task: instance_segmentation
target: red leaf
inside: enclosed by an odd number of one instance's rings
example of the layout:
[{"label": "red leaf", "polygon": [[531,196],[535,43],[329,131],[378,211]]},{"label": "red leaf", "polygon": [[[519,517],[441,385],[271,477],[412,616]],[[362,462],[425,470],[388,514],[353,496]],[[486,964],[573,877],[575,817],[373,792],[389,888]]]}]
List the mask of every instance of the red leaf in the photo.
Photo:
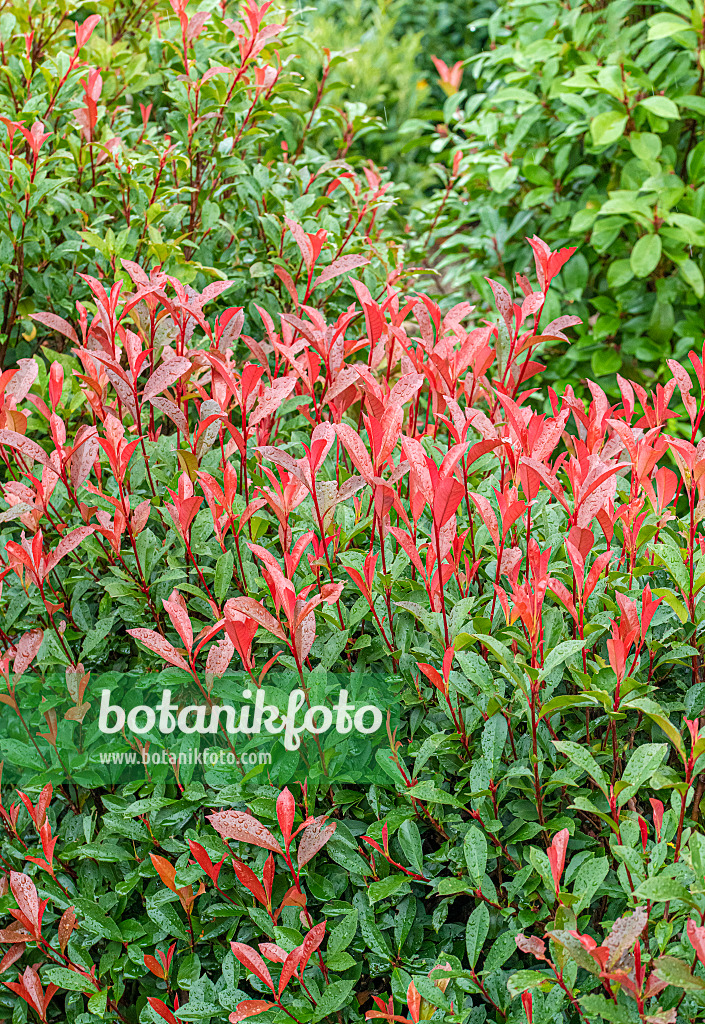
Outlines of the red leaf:
[{"label": "red leaf", "polygon": [[286,637],[282,629],[275,618],[257,601],[254,598],[246,597],[231,598],[226,604],[226,610],[228,606],[235,608],[247,615],[269,632],[280,640],[286,643]]},{"label": "red leaf", "polygon": [[278,991],[278,998],[280,998],[302,959],[303,950],[303,946],[298,946],[285,958],[279,980]]},{"label": "red leaf", "polygon": [[69,338],[74,344],[78,345],[79,341],[76,332],[65,319],[53,313],[47,312],[29,314],[31,318]]},{"label": "red leaf", "polygon": [[52,465],[49,457],[45,451],[35,442],[21,434],[13,430],[0,429],[0,444],[5,445],[18,451],[23,455],[48,467],[54,472],[57,472]]},{"label": "red leaf", "polygon": [[155,997],[148,997],[148,1002],[151,1008],[170,1024],[182,1024],[179,1020],[163,1001]]},{"label": "red leaf", "polygon": [[693,920],[689,919],[687,925],[687,935],[696,952],[697,956],[701,963],[705,966],[705,927],[701,926],[696,926]]},{"label": "red leaf", "polygon": [[153,406],[170,418],[179,431],[181,431],[187,439],[190,435],[188,423],[183,412],[176,404],[166,397],[160,395],[158,396],[153,396],[148,399]]},{"label": "red leaf", "polygon": [[35,885],[30,877],[24,873],[10,872],[10,888],[21,912],[34,928],[35,932],[39,932],[40,905]]},{"label": "red leaf", "polygon": [[230,1024],[237,1024],[249,1017],[263,1012],[275,1006],[277,1003],[259,1000],[246,1000],[238,1004],[236,1011],[232,1012],[229,1017]]},{"label": "red leaf", "polygon": [[193,631],[185,600],[175,588],[171,594],[169,599],[163,601],[163,605],[169,616],[174,627],[187,650],[191,653],[193,642]]},{"label": "red leaf", "polygon": [[[38,365],[34,359],[25,358],[18,360],[20,369],[13,371],[13,375],[5,389],[5,393],[14,397],[17,404],[25,398],[38,374]],[[52,372],[54,367],[60,364],[52,363]]]},{"label": "red leaf", "polygon": [[155,957],[149,954],[144,954],[144,963],[148,970],[158,978],[163,980],[165,977],[165,971],[164,966],[157,961]]},{"label": "red leaf", "polygon": [[326,921],[324,920],[309,931],[305,938],[302,946],[301,969],[303,972],[311,956],[320,946],[324,938],[326,927]]},{"label": "red leaf", "polygon": [[94,533],[96,528],[93,526],[81,526],[74,530],[62,538],[54,551],[50,556],[47,561],[46,573],[51,572],[62,558],[79,546],[86,537]]},{"label": "red leaf", "polygon": [[558,894],[560,886],[560,881],[564,870],[566,853],[570,834],[568,829],[564,828],[554,836],[553,840],[547,851],[547,855],[550,863],[556,894]]},{"label": "red leaf", "polygon": [[412,563],[423,578],[425,577],[425,573],[419,553],[410,535],[399,528],[390,526],[389,530],[399,542]]},{"label": "red leaf", "polygon": [[263,906],[267,907],[269,904],[264,888],[252,870],[240,860],[233,858],[233,868],[238,879]]},{"label": "red leaf", "polygon": [[279,825],[283,835],[287,850],[290,844],[296,808],[294,798],[290,791],[285,787],[278,796],[276,804],[277,817]]},{"label": "red leaf", "polygon": [[58,928],[58,937],[61,950],[65,951],[66,946],[71,934],[76,926],[76,917],[75,908],[71,905],[63,914],[60,920]]},{"label": "red leaf", "polygon": [[295,308],[298,308],[299,304],[299,298],[292,278],[288,271],[279,266],[275,266],[274,271],[284,285],[294,304]]},{"label": "red leaf", "polygon": [[214,883],[217,883],[217,881],[221,867],[225,859],[225,855],[217,865],[212,862],[208,854],[202,845],[193,840],[189,840],[189,848],[196,861]]},{"label": "red leaf", "polygon": [[340,257],[327,266],[315,280],[311,290],[314,290],[319,285],[340,275],[354,269],[362,267],[370,263],[368,258],[358,254],[349,254]]},{"label": "red leaf", "polygon": [[77,431],[70,457],[70,476],[72,485],[75,491],[86,481],[95,462],[99,447],[97,431],[93,426],[82,424]]},{"label": "red leaf", "polygon": [[491,279],[486,278],[492,290],[497,308],[505,323],[508,329],[511,330],[513,311],[513,303],[508,291],[503,285]]},{"label": "red leaf", "polygon": [[273,415],[282,403],[291,393],[296,385],[296,376],[282,377],[273,381],[272,386],[264,390],[264,394],[260,396],[256,409],[250,416],[248,422],[249,426],[253,427],[257,425],[268,416]]},{"label": "red leaf", "polygon": [[266,965],[260,955],[251,947],[243,943],[231,942],[231,948],[238,961],[269,987],[274,993],[274,986],[270,974]]},{"label": "red leaf", "polygon": [[161,363],[147,381],[143,391],[143,400],[150,400],[179,379],[192,367],[190,360],[183,357],[173,357],[165,362]]},{"label": "red leaf", "polygon": [[374,474],[374,468],[369,454],[361,438],[353,428],[345,424],[338,424],[336,430],[355,466],[369,484]]},{"label": "red leaf", "polygon": [[297,861],[299,869],[306,864],[323,848],[333,835],[337,827],[335,822],[326,825],[326,815],[321,815],[308,824],[302,834],[298,844]]},{"label": "red leaf", "polygon": [[13,663],[14,683],[18,681],[24,673],[40,649],[43,639],[43,631],[40,629],[34,629],[24,633],[17,645],[17,652]]},{"label": "red leaf", "polygon": [[447,477],[440,481],[436,489],[433,504],[433,516],[439,531],[448,522],[455,513],[464,495],[464,486],[453,477]]},{"label": "red leaf", "polygon": [[127,632],[149,649],[171,664],[186,671],[190,671],[187,663],[171,644],[159,634],[152,630],[140,627],[127,630]]},{"label": "red leaf", "polygon": [[252,816],[244,812],[232,809],[224,811],[216,812],[208,816],[208,820],[214,829],[224,838],[248,843],[271,850],[276,853],[282,853],[281,847],[270,831]]},{"label": "red leaf", "polygon": [[292,233],[300,249],[303,260],[309,271],[314,263],[312,246],[306,233],[300,224],[285,216],[285,221],[286,225]]},{"label": "red leaf", "polygon": [[0,975],[5,971],[21,957],[24,951],[24,943],[19,943],[11,946],[0,961]]},{"label": "red leaf", "polygon": [[235,649],[229,635],[225,635],[209,648],[205,669],[207,677],[211,676],[219,678],[222,678],[232,659]]},{"label": "red leaf", "polygon": [[530,953],[536,958],[540,960],[545,960],[545,942],[537,937],[528,937],[522,934],[518,934],[515,940],[517,947],[523,952]]},{"label": "red leaf", "polygon": [[171,891],[176,892],[175,879],[176,871],[173,865],[162,856],[150,853],[151,861],[161,880]]}]

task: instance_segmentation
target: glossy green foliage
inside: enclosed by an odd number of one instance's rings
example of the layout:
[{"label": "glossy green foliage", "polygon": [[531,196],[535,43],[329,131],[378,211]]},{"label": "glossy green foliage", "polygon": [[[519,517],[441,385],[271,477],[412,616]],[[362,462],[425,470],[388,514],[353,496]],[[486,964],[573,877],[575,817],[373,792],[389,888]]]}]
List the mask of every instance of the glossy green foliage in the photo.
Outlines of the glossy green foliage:
[{"label": "glossy green foliage", "polygon": [[[702,92],[703,5],[680,0],[648,6],[617,1],[591,8],[573,3],[505,3],[484,23],[492,41],[478,56],[468,55],[462,90],[449,96],[442,112],[442,130],[430,147],[442,160],[435,199],[418,204],[417,223],[421,229],[435,220],[433,266],[443,274],[444,289],[463,295],[470,286],[486,292],[485,273],[511,281],[526,270],[524,237],[537,233],[552,245],[575,244],[580,250],[559,281],[555,298],[583,318],[576,343],[558,350],[550,371],[560,385],[589,374],[614,394],[616,372],[649,379],[664,372],[666,358],[681,359],[702,332],[705,186],[705,99]],[[454,155],[461,161],[452,182],[448,179]]]}]

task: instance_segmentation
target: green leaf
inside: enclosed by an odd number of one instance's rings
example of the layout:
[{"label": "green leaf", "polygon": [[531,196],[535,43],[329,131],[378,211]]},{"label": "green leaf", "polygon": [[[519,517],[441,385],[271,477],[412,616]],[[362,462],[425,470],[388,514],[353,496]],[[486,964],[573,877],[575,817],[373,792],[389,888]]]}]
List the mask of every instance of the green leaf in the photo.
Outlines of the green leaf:
[{"label": "green leaf", "polygon": [[688,592],[689,584],[689,573],[682,556],[679,548],[674,541],[665,542],[661,541],[652,545],[652,550],[656,557],[668,570],[681,591]]},{"label": "green leaf", "polygon": [[692,975],[689,965],[683,961],[672,956],[662,956],[656,962],[654,970],[657,977],[668,984],[687,991],[705,991],[705,980]]},{"label": "green leaf", "polygon": [[482,902],[477,906],[468,919],[466,930],[466,944],[468,957],[471,967],[474,968],[487,936],[490,922],[489,910],[486,903]]},{"label": "green leaf", "polygon": [[607,146],[617,141],[623,134],[628,118],[619,111],[614,110],[601,113],[592,120],[590,126],[593,142],[597,146]]},{"label": "green leaf", "polygon": [[642,278],[647,276],[653,272],[660,261],[662,249],[661,237],[657,234],[647,234],[638,239],[631,253],[630,264],[635,276]]},{"label": "green leaf", "polygon": [[615,373],[621,368],[622,360],[620,353],[614,349],[609,347],[605,347],[598,350],[591,355],[591,367],[594,374],[599,377]]},{"label": "green leaf", "polygon": [[580,865],[573,884],[573,894],[579,896],[579,902],[573,906],[577,915],[588,908],[593,898],[609,872],[609,860],[605,857],[594,857]]},{"label": "green leaf", "polygon": [[326,964],[329,969],[338,972],[342,972],[356,965],[356,960],[348,953],[344,951],[333,955],[329,954],[326,957]]},{"label": "green leaf", "polygon": [[503,715],[496,713],[485,724],[483,729],[481,743],[484,759],[488,766],[491,778],[495,779],[500,769],[502,756],[508,733],[507,723]]},{"label": "green leaf", "polygon": [[423,874],[423,851],[421,837],[418,827],[414,820],[408,819],[401,824],[398,833],[398,838],[401,846],[410,864],[419,874]]},{"label": "green leaf", "polygon": [[640,787],[653,773],[659,766],[667,755],[669,749],[667,744],[643,744],[634,750],[627,764],[622,777],[622,782],[627,783],[627,787],[619,792],[617,804],[621,806],[634,796]]},{"label": "green leaf", "polygon": [[679,111],[677,105],[671,100],[664,96],[650,96],[640,101],[638,104],[651,113],[662,118],[675,120],[679,118]]},{"label": "green leaf", "polygon": [[408,795],[425,802],[447,804],[456,807],[465,807],[465,802],[458,798],[434,785],[430,780],[425,780],[417,783],[417,785],[406,790]]},{"label": "green leaf", "polygon": [[451,876],[439,879],[437,889],[438,895],[443,896],[454,895],[461,892],[469,892],[477,888],[467,876],[460,878]]},{"label": "green leaf", "polygon": [[115,614],[110,616],[100,619],[92,629],[85,636],[81,649],[81,658],[85,657],[96,649],[110,632],[115,620]]},{"label": "green leaf", "polygon": [[539,676],[539,681],[543,681],[553,670],[580,652],[584,647],[586,641],[579,639],[575,639],[562,642],[556,647],[551,650],[545,660]]},{"label": "green leaf", "polygon": [[358,891],[353,898],[353,904],[359,913],[359,925],[363,941],[375,953],[385,959],[390,959],[389,948],[379,927],[376,923],[367,897],[362,891]]},{"label": "green leaf", "polygon": [[312,1020],[314,1024],[330,1014],[334,1013],[346,1004],[355,983],[354,981],[344,981],[340,980],[332,983],[326,987],[317,1003]]},{"label": "green leaf", "polygon": [[368,896],[370,905],[397,893],[403,892],[407,893],[411,891],[408,876],[400,873],[396,873],[385,878],[371,883],[368,889]]},{"label": "green leaf", "polygon": [[354,937],[357,930],[358,920],[358,914],[356,909],[353,912],[346,915],[343,919],[330,933],[328,938],[327,951],[329,956],[337,954],[346,949]]},{"label": "green leaf", "polygon": [[607,779],[590,752],[583,746],[572,741],[558,741],[554,740],[553,743],[557,750],[565,755],[571,762],[584,771],[594,780],[607,798],[609,797],[609,787]]},{"label": "green leaf", "polygon": [[651,592],[656,596],[660,596],[672,609],[681,622],[685,623],[689,616],[688,610],[683,602],[676,597],[672,589],[666,588],[656,588]]},{"label": "green leaf", "polygon": [[702,298],[705,294],[705,282],[699,266],[693,259],[687,259],[679,264],[679,272],[683,278],[695,294],[697,298]]},{"label": "green leaf", "polygon": [[413,777],[417,777],[422,767],[444,742],[452,738],[447,733],[441,732],[432,733],[432,734],[425,739],[418,752],[414,761],[413,772]]},{"label": "green leaf", "polygon": [[550,979],[540,971],[526,969],[515,972],[507,981],[507,988],[511,997],[515,998],[524,992],[544,985],[547,989],[553,987]]},{"label": "green leaf", "polygon": [[463,847],[465,859],[472,884],[477,888],[481,887],[485,873],[487,860],[487,841],[480,829],[473,825],[468,830],[464,838]]},{"label": "green leaf", "polygon": [[591,994],[580,997],[578,1001],[587,1015],[595,1015],[602,1018],[612,1024],[633,1024],[633,1018],[627,1009],[600,994]]},{"label": "green leaf", "polygon": [[683,751],[682,740],[679,731],[670,721],[665,712],[653,699],[645,697],[627,701],[627,706],[643,712],[660,727],[679,752]]},{"label": "green leaf", "polygon": [[472,633],[471,636],[482,644],[495,655],[498,660],[509,673],[514,680],[521,685],[523,682],[523,678],[516,668],[517,664],[516,659],[511,650],[491,635],[484,634]]},{"label": "green leaf", "polygon": [[697,906],[686,888],[674,880],[663,875],[659,875],[648,878],[635,889],[635,895],[639,899],[665,903],[673,900],[677,900],[692,906]]},{"label": "green leaf", "polygon": [[234,556],[232,551],[226,551],[217,559],[214,577],[214,589],[216,598],[220,603],[226,597],[232,584],[234,564]]},{"label": "green leaf", "polygon": [[89,1013],[99,1017],[103,1017],[107,1008],[107,998],[108,994],[107,989],[104,989],[100,992],[96,992],[87,1000],[87,1008]]},{"label": "green leaf", "polygon": [[512,954],[516,952],[516,937],[515,933],[506,931],[501,933],[491,947],[484,962],[483,969],[483,973],[487,974],[502,967]]},{"label": "green leaf", "polygon": [[75,972],[60,966],[53,966],[51,967],[45,967],[42,971],[42,977],[45,982],[50,982],[56,985],[60,988],[72,991],[88,993],[95,993],[95,988],[92,982]]}]

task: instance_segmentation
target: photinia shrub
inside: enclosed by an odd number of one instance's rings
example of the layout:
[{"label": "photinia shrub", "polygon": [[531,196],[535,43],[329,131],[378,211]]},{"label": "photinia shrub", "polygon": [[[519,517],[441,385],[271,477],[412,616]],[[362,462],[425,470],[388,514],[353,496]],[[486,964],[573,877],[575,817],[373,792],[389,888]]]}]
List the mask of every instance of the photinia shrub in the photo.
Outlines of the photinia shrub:
[{"label": "photinia shrub", "polygon": [[[574,255],[531,237],[534,271],[511,288],[489,279],[496,313],[462,303],[446,310],[391,275],[379,291],[370,248],[351,261],[291,217],[285,229],[304,269],[276,319],[262,305],[248,334],[243,307],[228,305],[229,280],[196,289],[162,268],[123,260],[116,281],[85,274],[91,297],[69,319],[41,310],[35,317],[65,337],[71,352],[25,360],[0,376],[2,611],[0,927],[0,1020],[132,1021],[389,1021],[698,1021],[705,1007],[705,845],[700,818],[705,776],[703,661],[705,386],[702,351],[694,351],[651,391],[620,377],[617,402],[588,381],[589,401],[542,384],[542,354],[578,327],[572,313],[549,318],[551,285]],[[245,707],[264,699],[280,714],[295,690],[302,715],[339,706],[343,689],[356,706],[378,702],[381,725],[374,733],[307,730],[294,743],[256,731]],[[241,710],[242,731],[198,732],[188,715],[229,702]],[[186,726],[165,731],[142,709],[168,690],[167,705]],[[356,300],[331,315],[325,301],[342,281]],[[99,724],[106,692],[112,716],[107,732]]]},{"label": "photinia shrub", "polygon": [[[332,253],[353,259],[362,245],[379,270],[381,284],[397,263],[398,237],[388,231],[387,215],[396,191],[387,176],[348,152],[375,121],[372,115],[332,102],[325,85],[344,55],[321,50],[299,57],[304,25],[290,4],[251,0],[230,12],[224,2],[201,9],[185,0],[134,5],[97,2],[69,17],[65,4],[15,5],[0,15],[0,136],[1,197],[6,214],[0,223],[0,366],[31,355],[44,342],[60,349],[63,338],[32,321],[35,311],[71,317],[77,299],[85,303],[90,293],[81,273],[130,283],[120,260],[161,265],[164,270],[198,291],[225,278],[232,282],[231,300],[243,306],[248,325],[259,304],[275,315],[290,304],[290,280],[305,276],[300,253],[286,226],[287,217],[324,241]],[[333,314],[337,315],[353,297],[337,288],[326,295]],[[304,73],[314,89],[303,88]]]}]

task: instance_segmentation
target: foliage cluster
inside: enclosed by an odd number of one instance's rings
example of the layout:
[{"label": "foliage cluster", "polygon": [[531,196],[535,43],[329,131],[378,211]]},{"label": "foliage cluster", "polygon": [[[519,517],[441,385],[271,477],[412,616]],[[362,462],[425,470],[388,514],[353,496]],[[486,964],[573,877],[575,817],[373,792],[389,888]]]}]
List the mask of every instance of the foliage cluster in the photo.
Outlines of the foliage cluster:
[{"label": "foliage cluster", "polygon": [[[0,15],[3,121],[3,358],[0,390],[0,748],[4,769],[0,808],[0,1021],[175,1023],[179,1021],[363,1022],[687,1024],[705,1016],[705,843],[700,820],[705,781],[703,626],[705,603],[705,353],[692,344],[701,296],[698,140],[702,13],[679,1],[647,22],[630,6],[506,5],[486,21],[492,44],[470,62],[482,91],[468,96],[469,73],[418,19],[435,4],[374,5],[369,17],[398,16],[400,45],[392,132],[375,86],[357,106],[342,54],[318,48],[346,12],[321,3],[313,42],[288,4],[246,2],[235,19],[226,6],[104,2],[76,12],[60,4],[16,6]],[[304,732],[299,748],[254,731],[245,707],[254,696],[284,715],[294,687],[308,708],[335,708],[343,688],[356,707],[375,702],[390,714],[377,733]],[[411,211],[404,235],[399,185],[368,161],[422,153],[428,119],[439,121],[430,150],[450,159],[436,199]],[[187,729],[166,734],[153,723],[102,733],[98,713],[104,691],[128,712],[154,704],[165,689]],[[446,100],[442,119],[423,98],[404,107],[404,87],[432,56]],[[199,732],[196,706],[238,708],[242,731]],[[439,271],[446,302],[412,287],[406,261]],[[620,360],[648,363],[632,382],[617,374]],[[574,379],[588,358],[605,386]],[[405,184],[428,189],[422,158]],[[558,246],[580,230],[580,251]]]},{"label": "foliage cluster", "polygon": [[[19,794],[2,802],[3,956],[6,1019],[163,1021],[196,1020],[394,1020],[679,1022],[699,1019],[705,1006],[705,846],[699,826],[704,745],[698,718],[705,700],[701,658],[705,557],[702,514],[705,371],[699,354],[651,393],[622,379],[618,404],[591,383],[592,402],[527,385],[544,372],[539,353],[575,326],[571,315],[543,322],[549,287],[573,253],[532,240],[536,284],[520,278],[521,305],[493,281],[498,317],[473,323],[467,302],[447,311],[390,281],[376,300],[371,262],[348,281],[357,301],[332,320],[325,299],[351,264],[321,237],[289,219],[287,230],[308,273],[275,323],[263,307],[257,337],[242,335],[244,310],[231,306],[214,320],[203,311],[230,283],[190,291],[173,276],[124,260],[131,287],[86,278],[94,300],[73,325],[48,312],[34,317],[67,336],[73,350],[47,367],[30,358],[3,375],[3,639],[2,748],[6,780]],[[293,752],[276,740],[271,765],[251,760],[262,736],[193,732],[165,736],[154,723],[104,735],[96,711],[106,688],[130,709],[168,687],[176,710],[241,701],[261,686],[282,714],[293,680],[311,707],[333,706],[342,684],[362,704],[374,672],[399,720],[374,737],[308,734]],[[114,756],[151,754],[144,776]],[[212,766],[211,752],[230,749],[238,764]]]},{"label": "foliage cluster", "polygon": [[353,166],[345,160],[354,141],[375,126],[375,118],[357,105],[327,103],[326,80],[344,56],[321,52],[311,65],[295,60],[299,46],[310,53],[301,21],[291,17],[287,4],[251,3],[234,19],[215,3],[187,13],[187,0],[171,7],[146,0],[141,3],[96,3],[80,26],[64,2],[15,4],[0,15],[1,197],[5,213],[0,220],[0,364],[7,366],[32,353],[40,340],[30,314],[41,309],[69,317],[90,292],[79,275],[87,270],[112,276],[122,273],[121,258],[159,265],[187,285],[200,286],[227,278],[237,290],[232,296],[251,317],[256,303],[278,312],[289,299],[277,267],[287,264],[285,217],[314,220],[340,255],[355,252],[359,239],[374,244],[374,255],[384,273],[396,264],[399,241],[385,229],[395,189],[371,167]]},{"label": "foliage cluster", "polygon": [[674,0],[643,6],[630,0],[590,5],[549,1],[536,4],[510,0],[483,22],[492,41],[479,54],[467,56],[463,80],[450,91],[431,150],[443,156],[434,200],[417,199],[416,230],[426,245],[430,227],[445,291],[464,296],[469,286],[486,293],[485,273],[513,280],[514,273],[527,271],[523,237],[537,233],[551,245],[579,245],[579,253],[557,281],[556,300],[584,319],[575,341],[550,368],[558,386],[585,376],[600,377],[612,398],[619,394],[615,374],[621,371],[642,380],[667,378],[667,358],[682,359],[700,337],[705,289],[703,282],[703,203],[705,199],[705,98],[702,94],[705,29],[702,3]]}]

